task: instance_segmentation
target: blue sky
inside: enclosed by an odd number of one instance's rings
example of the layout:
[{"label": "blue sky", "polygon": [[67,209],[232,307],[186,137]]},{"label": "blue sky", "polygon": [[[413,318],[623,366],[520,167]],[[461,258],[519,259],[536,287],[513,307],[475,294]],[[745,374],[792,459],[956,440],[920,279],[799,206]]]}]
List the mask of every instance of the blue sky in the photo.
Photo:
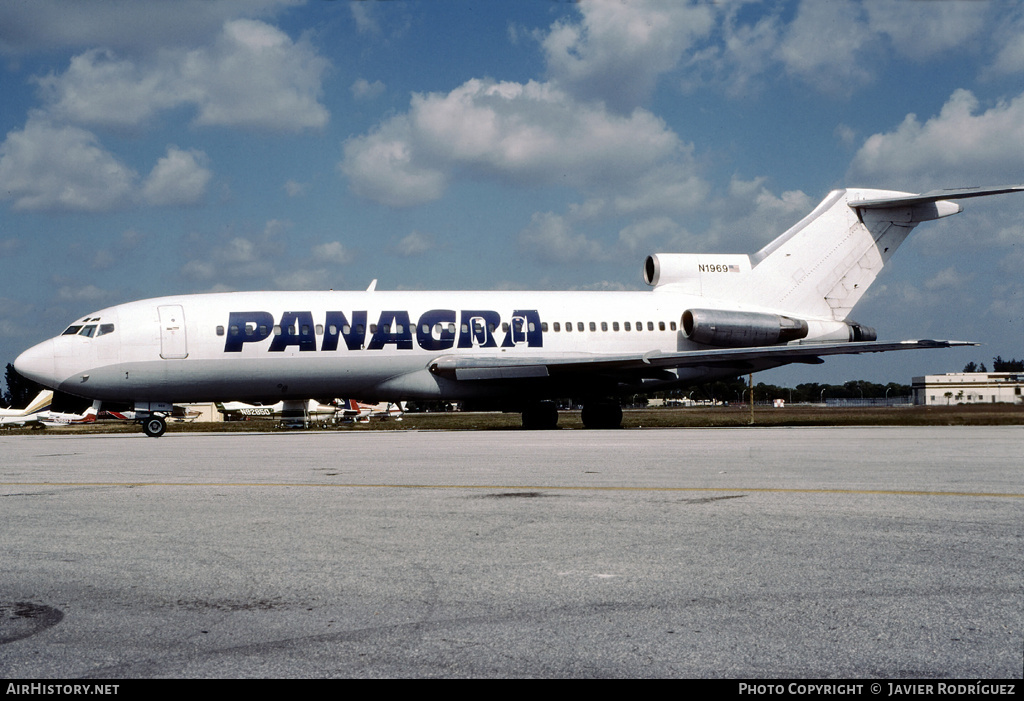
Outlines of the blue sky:
[{"label": "blue sky", "polygon": [[[375,277],[381,289],[642,289],[641,262],[653,252],[753,252],[797,221],[832,189],[851,185],[909,190],[1024,182],[1024,6],[1014,2],[717,2],[370,2],[278,0],[82,0],[75,2],[0,3],[0,363],[95,309],[144,297],[193,292],[262,289],[363,289]],[[981,341],[983,348],[832,359],[823,366],[771,371],[755,382],[909,381],[912,375],[960,370],[967,361],[1024,355],[1024,197],[966,201],[963,215],[919,227],[855,310],[852,318],[878,329],[880,339],[947,338]]]}]

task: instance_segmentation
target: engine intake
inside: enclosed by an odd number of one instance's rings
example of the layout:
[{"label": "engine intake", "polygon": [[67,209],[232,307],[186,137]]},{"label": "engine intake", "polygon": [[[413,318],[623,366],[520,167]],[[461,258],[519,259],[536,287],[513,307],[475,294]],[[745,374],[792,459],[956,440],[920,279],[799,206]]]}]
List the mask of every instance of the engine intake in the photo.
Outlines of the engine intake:
[{"label": "engine intake", "polygon": [[685,311],[682,316],[682,328],[684,336],[690,340],[701,344],[724,347],[747,347],[783,343],[804,338],[808,335],[808,325],[806,321],[780,315],[754,312],[691,309]]}]

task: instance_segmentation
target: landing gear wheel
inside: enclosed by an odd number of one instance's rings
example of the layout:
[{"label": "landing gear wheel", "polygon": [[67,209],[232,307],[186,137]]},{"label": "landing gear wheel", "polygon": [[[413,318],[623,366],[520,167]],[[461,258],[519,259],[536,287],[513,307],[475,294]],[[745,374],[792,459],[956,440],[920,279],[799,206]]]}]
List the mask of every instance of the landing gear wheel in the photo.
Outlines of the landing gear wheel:
[{"label": "landing gear wheel", "polygon": [[616,429],[621,427],[622,417],[621,407],[616,402],[592,402],[584,404],[581,417],[585,427],[589,429]]},{"label": "landing gear wheel", "polygon": [[162,436],[165,432],[167,427],[165,418],[161,416],[154,416],[144,420],[142,423],[144,432],[147,436],[156,438]]},{"label": "landing gear wheel", "polygon": [[544,401],[524,408],[522,415],[522,424],[524,429],[531,430],[552,430],[557,428],[558,416],[556,402],[548,401]]}]

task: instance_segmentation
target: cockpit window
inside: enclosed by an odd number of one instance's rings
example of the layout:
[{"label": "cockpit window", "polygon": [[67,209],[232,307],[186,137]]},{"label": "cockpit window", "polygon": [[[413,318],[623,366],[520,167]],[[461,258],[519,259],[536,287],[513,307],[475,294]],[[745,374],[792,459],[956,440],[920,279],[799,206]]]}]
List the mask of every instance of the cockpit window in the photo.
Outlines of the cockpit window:
[{"label": "cockpit window", "polygon": [[100,324],[98,333],[97,337],[109,334],[114,332],[114,324]]},{"label": "cockpit window", "polygon": [[94,325],[87,325],[82,328],[78,335],[90,338],[94,336],[97,326],[93,324]]},{"label": "cockpit window", "polygon": [[72,325],[65,330],[62,335],[77,335],[82,328],[82,325]]}]

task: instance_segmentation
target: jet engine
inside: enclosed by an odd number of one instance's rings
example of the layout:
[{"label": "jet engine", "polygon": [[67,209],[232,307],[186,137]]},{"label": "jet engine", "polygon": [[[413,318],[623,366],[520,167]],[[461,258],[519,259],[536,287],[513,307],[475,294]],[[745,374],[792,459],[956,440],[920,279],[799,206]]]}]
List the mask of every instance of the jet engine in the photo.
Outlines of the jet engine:
[{"label": "jet engine", "polygon": [[694,342],[708,345],[724,347],[746,347],[777,344],[805,338],[808,334],[809,327],[806,321],[776,314],[738,311],[689,309],[683,313],[681,326],[685,337]]}]

